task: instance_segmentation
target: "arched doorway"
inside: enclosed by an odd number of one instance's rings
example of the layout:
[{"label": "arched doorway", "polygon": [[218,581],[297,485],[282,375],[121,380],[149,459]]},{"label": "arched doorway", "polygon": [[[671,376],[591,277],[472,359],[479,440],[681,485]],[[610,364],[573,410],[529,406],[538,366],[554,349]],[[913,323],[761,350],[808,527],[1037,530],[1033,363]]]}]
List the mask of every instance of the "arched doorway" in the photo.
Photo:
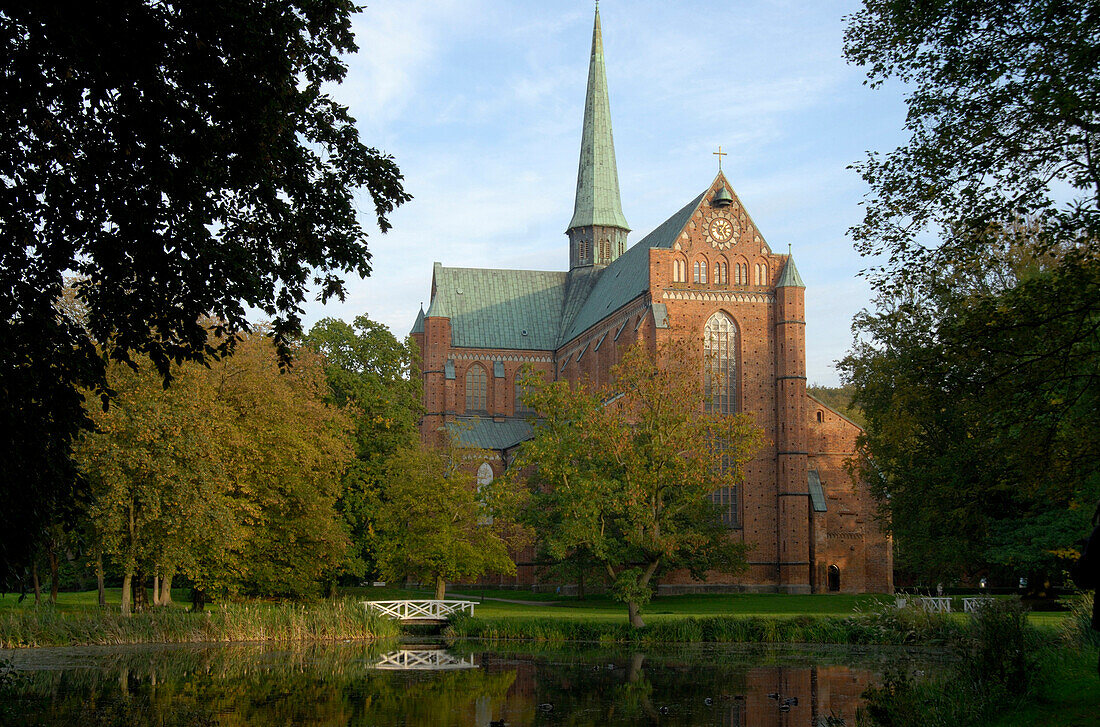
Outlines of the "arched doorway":
[{"label": "arched doorway", "polygon": [[838,566],[834,564],[829,566],[828,571],[828,592],[839,592],[840,588],[840,570]]}]

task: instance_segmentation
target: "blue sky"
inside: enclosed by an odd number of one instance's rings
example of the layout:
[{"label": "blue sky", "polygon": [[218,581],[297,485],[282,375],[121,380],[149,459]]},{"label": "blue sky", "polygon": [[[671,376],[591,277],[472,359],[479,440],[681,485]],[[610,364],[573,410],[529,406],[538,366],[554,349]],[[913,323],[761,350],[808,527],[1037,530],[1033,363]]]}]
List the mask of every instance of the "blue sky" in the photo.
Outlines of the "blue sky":
[{"label": "blue sky", "polygon": [[[604,0],[601,11],[622,200],[633,244],[708,186],[717,171],[715,150],[724,147],[724,171],[773,250],[784,253],[789,243],[807,287],[807,363],[810,382],[838,384],[833,364],[849,348],[851,317],[869,303],[869,288],[856,274],[868,264],[854,253],[846,230],[860,220],[865,184],[848,166],[873,149],[887,151],[905,140],[903,96],[896,88],[873,90],[863,85],[864,72],[842,60],[843,16],[856,10],[858,2]],[[349,60],[349,77],[333,94],[352,109],[365,142],[395,156],[414,199],[391,216],[394,227],[387,235],[371,234],[374,273],[366,280],[350,279],[347,302],[307,306],[306,327],[327,315],[348,320],[362,313],[387,325],[401,338],[409,331],[421,302],[428,303],[433,260],[456,266],[564,270],[568,262],[565,230],[572,213],[594,5],[583,0],[375,0],[354,21],[360,52]],[[372,206],[366,198],[359,203],[364,222],[370,222]]]}]

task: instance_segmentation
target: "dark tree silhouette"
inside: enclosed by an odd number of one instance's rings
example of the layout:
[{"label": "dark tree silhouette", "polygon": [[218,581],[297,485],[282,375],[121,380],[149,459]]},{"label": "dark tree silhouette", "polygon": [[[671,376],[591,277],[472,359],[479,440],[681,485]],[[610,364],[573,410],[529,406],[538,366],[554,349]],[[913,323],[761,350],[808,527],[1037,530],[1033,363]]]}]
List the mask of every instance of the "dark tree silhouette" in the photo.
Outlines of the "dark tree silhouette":
[{"label": "dark tree silhouette", "polygon": [[[0,10],[0,258],[0,447],[0,577],[26,561],[44,524],[74,495],[69,450],[72,437],[86,423],[76,385],[97,389],[107,402],[103,356],[126,361],[132,351],[148,355],[168,382],[172,361],[205,359],[231,350],[232,334],[213,345],[202,322],[204,315],[223,322],[219,334],[247,329],[246,311],[257,308],[273,319],[273,333],[281,348],[299,333],[301,306],[312,285],[323,299],[344,295],[344,273],[370,274],[366,235],[356,217],[355,190],[365,186],[381,231],[388,230],[387,214],[408,198],[393,159],[361,143],[349,112],[326,94],[326,84],[342,81],[346,69],[339,55],[355,51],[350,18],[357,8],[351,0],[214,1],[114,0],[108,3],[7,3]],[[80,318],[58,311],[66,274],[74,278]]]}]

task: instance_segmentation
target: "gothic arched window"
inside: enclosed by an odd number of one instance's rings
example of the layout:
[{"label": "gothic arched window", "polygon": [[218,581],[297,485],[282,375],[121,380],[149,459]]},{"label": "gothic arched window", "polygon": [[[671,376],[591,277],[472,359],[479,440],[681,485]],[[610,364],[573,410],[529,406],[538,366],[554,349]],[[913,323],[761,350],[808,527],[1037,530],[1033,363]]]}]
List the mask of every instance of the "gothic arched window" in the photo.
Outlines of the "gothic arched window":
[{"label": "gothic arched window", "polygon": [[726,261],[715,262],[713,281],[713,283],[723,285],[728,284],[728,270]]},{"label": "gothic arched window", "polygon": [[474,364],[466,372],[466,412],[487,412],[487,375],[485,369],[478,364]]},{"label": "gothic arched window", "polygon": [[727,414],[738,412],[737,393],[737,327],[733,320],[723,312],[717,312],[706,323],[704,334],[704,393],[706,401],[705,407],[708,412]]}]

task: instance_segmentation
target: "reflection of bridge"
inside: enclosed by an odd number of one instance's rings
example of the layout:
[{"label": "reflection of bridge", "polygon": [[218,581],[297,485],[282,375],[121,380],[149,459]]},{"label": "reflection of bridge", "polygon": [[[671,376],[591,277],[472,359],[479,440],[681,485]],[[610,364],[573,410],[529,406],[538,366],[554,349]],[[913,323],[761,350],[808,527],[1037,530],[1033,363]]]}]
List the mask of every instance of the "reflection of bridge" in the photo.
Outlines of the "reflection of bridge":
[{"label": "reflection of bridge", "polygon": [[441,649],[429,650],[410,650],[402,649],[384,655],[371,667],[382,670],[422,670],[426,671],[449,670],[476,668],[473,655],[463,658],[458,658]]},{"label": "reflection of bridge", "polygon": [[472,616],[474,611],[475,602],[468,601],[423,600],[419,601],[408,600],[398,601],[363,601],[364,606],[369,610],[373,610],[387,617],[404,622],[417,623],[439,623],[446,622],[451,615],[467,613]]}]

